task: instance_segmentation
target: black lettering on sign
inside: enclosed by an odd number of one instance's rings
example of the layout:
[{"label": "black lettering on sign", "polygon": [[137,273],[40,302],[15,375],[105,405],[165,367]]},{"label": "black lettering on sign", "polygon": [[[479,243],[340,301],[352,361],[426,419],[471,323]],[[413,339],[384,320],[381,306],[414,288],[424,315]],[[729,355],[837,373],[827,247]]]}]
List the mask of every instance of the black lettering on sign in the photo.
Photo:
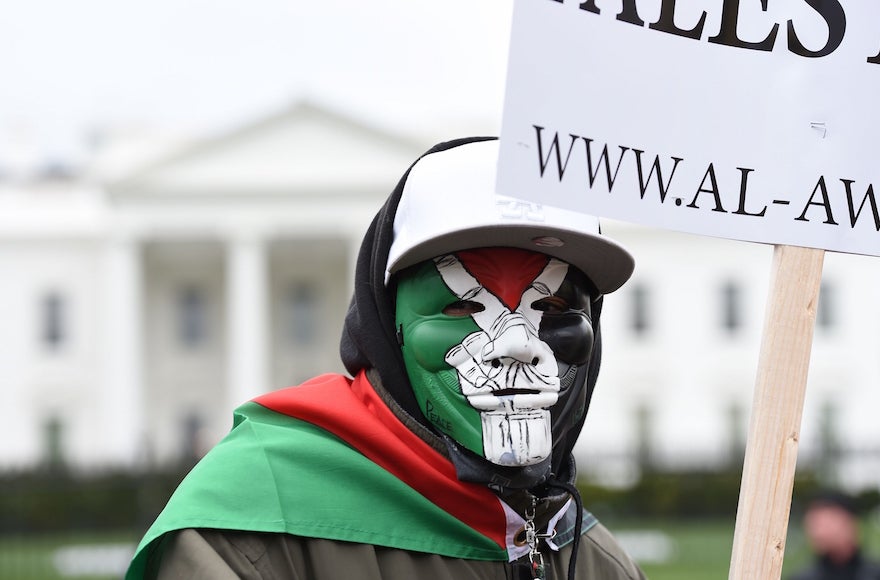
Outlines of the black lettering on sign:
[{"label": "black lettering on sign", "polygon": [[704,10],[697,23],[693,28],[686,30],[679,28],[675,23],[675,0],[663,0],[659,20],[648,27],[651,29],[691,39],[701,39],[704,24],[706,19],[707,14]]},{"label": "black lettering on sign", "polygon": [[872,184],[869,184],[865,195],[859,205],[858,211],[856,212],[853,197],[852,188],[853,180],[841,179],[845,187],[845,192],[847,200],[851,227],[855,227],[859,217],[867,202],[870,204],[871,211],[873,215],[875,230],[880,232],[880,215]]},{"label": "black lettering on sign", "polygon": [[[795,221],[811,221],[805,217],[807,212],[811,206],[821,207],[825,209],[826,219],[824,223],[832,225],[839,225],[834,219],[824,176],[820,176],[819,180],[801,214]],[[821,201],[814,201],[818,191],[821,195]]]},{"label": "black lettering on sign", "polygon": [[[737,168],[741,173],[741,178],[739,204],[737,211],[733,212],[734,214],[741,215],[747,215],[755,217],[764,217],[767,208],[766,204],[758,213],[751,213],[746,210],[747,183],[749,174],[755,170],[753,169],[738,167]],[[783,203],[781,200],[775,200],[774,203]],[[783,204],[787,205],[787,201]]]},{"label": "black lettering on sign", "polygon": [[[783,219],[836,226],[835,211],[842,213],[845,198],[850,228],[869,227],[880,233],[880,204],[872,184],[868,184],[864,190],[852,179],[839,179],[842,187],[829,192],[829,182],[824,175],[818,178],[810,196],[803,204],[787,195],[772,196],[764,190],[750,197],[749,180],[756,172],[755,168],[735,167],[739,174],[739,184],[725,182],[726,171],[721,173],[716,162],[709,162],[699,181],[693,176],[700,175],[679,167],[689,165],[684,158],[671,155],[648,153],[640,148],[599,142],[592,138],[570,133],[553,132],[534,124],[540,178],[561,182],[565,180],[581,180],[585,190],[605,189],[609,195],[617,188],[641,201],[675,206],[753,218],[765,218],[772,205],[778,220],[780,211],[784,213]],[[689,197],[694,192],[688,204],[682,195],[683,190]],[[800,208],[800,215],[792,217],[797,210],[788,208]],[[577,151],[583,145],[584,157]],[[764,198],[764,202],[756,201],[753,197]],[[655,186],[659,196],[652,195]],[[431,420],[435,422],[441,419],[435,416]]]},{"label": "black lettering on sign", "polygon": [[592,161],[592,149],[591,145],[594,139],[587,138],[583,138],[586,144],[587,166],[590,187],[593,187],[599,172],[599,166],[604,164],[609,193],[611,193],[622,163],[624,158],[624,154],[630,149],[627,147],[619,146],[620,152],[614,174],[611,173],[610,160],[607,142],[604,146],[595,167]]},{"label": "black lettering on sign", "polygon": [[555,132],[546,157],[544,155],[543,146],[543,142],[541,134],[544,128],[533,124],[537,134],[538,149],[540,168],[540,176],[543,177],[550,160],[550,156],[555,152],[557,171],[560,182],[562,179],[570,158],[572,150],[577,139],[577,135],[570,135],[571,140],[564,163],[562,162],[559,144],[558,133]]},{"label": "black lettering on sign", "polygon": [[[791,53],[808,58],[824,57],[834,52],[842,43],[846,34],[847,22],[846,14],[840,0],[803,0],[825,21],[828,31],[824,45],[814,50],[805,46],[798,35],[794,21],[790,19],[786,22],[787,32],[787,48]],[[767,35],[761,40],[745,40],[739,37],[738,25],[741,4],[760,1],[762,12],[767,12],[769,0],[723,0],[721,7],[720,25],[716,34],[705,39],[709,43],[749,50],[769,52],[774,49],[779,30],[780,23],[767,22]],[[690,28],[682,28],[676,22],[676,0],[661,0],[659,18],[646,27],[652,30],[695,40],[701,40],[708,14],[705,10]],[[638,0],[622,0],[620,12],[616,15],[616,20],[642,27],[647,23],[638,14]],[[585,0],[577,6],[583,12],[600,15],[601,11],[594,0]],[[876,56],[866,59],[870,63],[880,63],[880,52]],[[564,4],[563,0],[550,0],[557,4]]]},{"label": "black lettering on sign", "polygon": [[[779,25],[775,23],[767,36],[761,42],[749,42],[741,40],[738,36],[737,29],[740,0],[723,0],[721,25],[717,35],[708,39],[708,42],[734,47],[760,51],[771,51],[774,45]],[[761,0],[762,11],[767,12],[768,0]]]},{"label": "black lettering on sign", "polygon": [[655,156],[654,161],[648,174],[647,179],[644,178],[644,172],[641,155],[645,152],[633,148],[636,158],[637,168],[641,199],[644,199],[647,190],[652,178],[656,172],[658,189],[660,194],[660,199],[661,203],[665,201],[669,187],[679,163],[684,160],[682,158],[672,157],[674,164],[669,176],[668,180],[664,183],[662,175],[662,169],[659,155]]},{"label": "black lettering on sign", "polygon": [[846,27],[846,15],[838,0],[804,0],[822,16],[828,27],[828,37],[825,45],[817,51],[812,51],[804,47],[797,36],[792,20],[787,22],[788,38],[788,48],[790,52],[801,56],[813,58],[827,56],[839,47],[844,38]]},{"label": "black lettering on sign", "polygon": [[[636,6],[635,0],[623,0],[621,10],[615,18],[619,21],[625,22],[642,27],[646,23],[639,17]],[[579,9],[596,14],[600,14],[600,10],[596,5],[594,0],[587,0],[579,5]]]},{"label": "black lettering on sign", "polygon": [[[712,211],[718,212],[727,213],[724,209],[721,200],[714,168],[714,164],[710,163],[699,187],[691,203],[686,206],[688,207],[698,209],[697,200],[701,192],[702,193],[709,193],[713,195],[715,202],[715,206]],[[711,182],[709,190],[705,187],[707,178]]]}]

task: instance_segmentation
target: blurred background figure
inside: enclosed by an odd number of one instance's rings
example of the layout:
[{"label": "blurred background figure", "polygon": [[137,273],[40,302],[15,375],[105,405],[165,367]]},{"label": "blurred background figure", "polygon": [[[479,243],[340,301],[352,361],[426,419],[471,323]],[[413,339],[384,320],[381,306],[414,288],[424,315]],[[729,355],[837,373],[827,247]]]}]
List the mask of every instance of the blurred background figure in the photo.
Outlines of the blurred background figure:
[{"label": "blurred background figure", "polygon": [[880,580],[880,565],[872,561],[863,553],[859,528],[858,512],[854,500],[844,493],[828,490],[817,494],[811,499],[804,514],[803,525],[805,536],[815,556],[813,564],[791,576],[790,580]]}]

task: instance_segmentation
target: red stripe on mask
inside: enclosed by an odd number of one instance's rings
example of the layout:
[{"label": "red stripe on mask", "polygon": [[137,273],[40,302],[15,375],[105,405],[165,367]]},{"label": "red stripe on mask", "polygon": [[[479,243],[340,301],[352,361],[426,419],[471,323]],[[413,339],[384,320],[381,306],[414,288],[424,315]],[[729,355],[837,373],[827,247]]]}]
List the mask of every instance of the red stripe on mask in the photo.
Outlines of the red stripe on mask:
[{"label": "red stripe on mask", "polygon": [[548,256],[535,252],[514,248],[483,248],[456,252],[457,257],[471,275],[485,288],[498,298],[512,311],[517,308],[524,292],[532,283],[546,266],[549,260]]}]

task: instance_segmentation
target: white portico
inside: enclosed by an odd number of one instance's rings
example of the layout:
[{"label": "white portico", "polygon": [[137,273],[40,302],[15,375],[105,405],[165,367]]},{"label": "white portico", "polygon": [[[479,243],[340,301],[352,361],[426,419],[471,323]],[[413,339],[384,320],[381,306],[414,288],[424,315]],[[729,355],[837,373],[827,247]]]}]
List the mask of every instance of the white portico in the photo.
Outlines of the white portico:
[{"label": "white portico", "polygon": [[338,342],[351,287],[353,268],[363,231],[406,167],[425,146],[393,138],[306,104],[241,131],[183,151],[135,175],[109,185],[109,199],[125,239],[113,241],[119,255],[119,301],[126,301],[132,332],[117,345],[129,368],[116,374],[142,378],[129,380],[119,403],[146,436],[146,452],[161,462],[185,453],[198,454],[228,430],[233,408],[259,394],[292,384],[319,373],[339,371]]},{"label": "white portico", "polygon": [[[28,245],[29,252],[45,252],[45,270],[71,270],[53,279],[67,315],[63,323],[73,329],[62,348],[47,354],[38,347],[28,368],[65,365],[66,378],[33,385],[30,371],[8,376],[19,399],[38,387],[45,392],[18,405],[29,418],[17,429],[29,442],[6,455],[15,464],[39,463],[47,453],[47,426],[52,424],[64,458],[80,465],[166,462],[200,454],[230,429],[233,408],[258,394],[296,383],[317,373],[341,371],[338,344],[359,243],[370,220],[410,163],[425,149],[425,145],[394,137],[307,103],[243,129],[182,149],[136,172],[96,185],[88,196],[94,215],[86,227],[53,238],[53,229],[41,226],[42,234],[22,228],[21,237],[42,242]],[[71,280],[79,280],[80,291],[70,292]],[[85,346],[82,328],[94,335]],[[64,251],[76,254],[64,263]],[[8,227],[1,236],[9,242]]]}]

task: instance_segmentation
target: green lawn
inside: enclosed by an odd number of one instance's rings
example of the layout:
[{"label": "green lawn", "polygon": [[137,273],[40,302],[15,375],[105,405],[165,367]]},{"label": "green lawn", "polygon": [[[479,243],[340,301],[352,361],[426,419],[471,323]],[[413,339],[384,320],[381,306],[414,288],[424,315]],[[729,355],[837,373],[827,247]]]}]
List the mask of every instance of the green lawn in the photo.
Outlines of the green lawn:
[{"label": "green lawn", "polygon": [[[652,557],[641,562],[641,566],[651,580],[707,580],[727,578],[733,532],[733,525],[725,522],[658,522],[647,525],[633,526],[619,526],[623,538],[632,530],[653,530],[667,536],[670,546],[669,559],[663,562],[652,562]],[[637,549],[633,555],[639,556]]]},{"label": "green lawn", "polygon": [[[644,560],[640,563],[650,580],[725,580],[728,576],[734,525],[732,521],[719,521],[604,522],[612,531],[623,539],[640,538],[643,553],[651,556],[651,550],[663,557],[663,562]],[[64,578],[75,578],[79,580],[103,580],[118,578],[118,574],[95,572],[96,566],[112,567],[112,563],[125,559],[127,549],[132,548],[139,538],[130,532],[110,534],[72,534],[43,536],[38,538],[0,538],[0,579],[21,580],[60,580]],[[787,542],[783,577],[810,560],[810,553],[797,526],[800,522],[793,522],[793,530]],[[868,553],[880,558],[880,519],[864,522],[863,529]],[[59,567],[82,574],[61,575]]]},{"label": "green lawn", "polygon": [[129,533],[96,534],[78,533],[45,535],[34,537],[0,538],[0,578],[12,580],[54,580],[68,578],[79,580],[103,580],[120,577],[119,570],[127,561],[129,549],[133,550],[138,538]]},{"label": "green lawn", "polygon": [[[735,521],[699,521],[651,522],[608,524],[614,533],[619,533],[624,540],[629,533],[646,531],[659,532],[669,540],[670,551],[669,558],[662,562],[643,560],[640,565],[650,580],[724,580],[728,577]],[[796,521],[792,521],[786,547],[782,578],[809,562],[812,556]],[[880,559],[880,523],[876,520],[863,522],[862,528],[867,553]]]}]

